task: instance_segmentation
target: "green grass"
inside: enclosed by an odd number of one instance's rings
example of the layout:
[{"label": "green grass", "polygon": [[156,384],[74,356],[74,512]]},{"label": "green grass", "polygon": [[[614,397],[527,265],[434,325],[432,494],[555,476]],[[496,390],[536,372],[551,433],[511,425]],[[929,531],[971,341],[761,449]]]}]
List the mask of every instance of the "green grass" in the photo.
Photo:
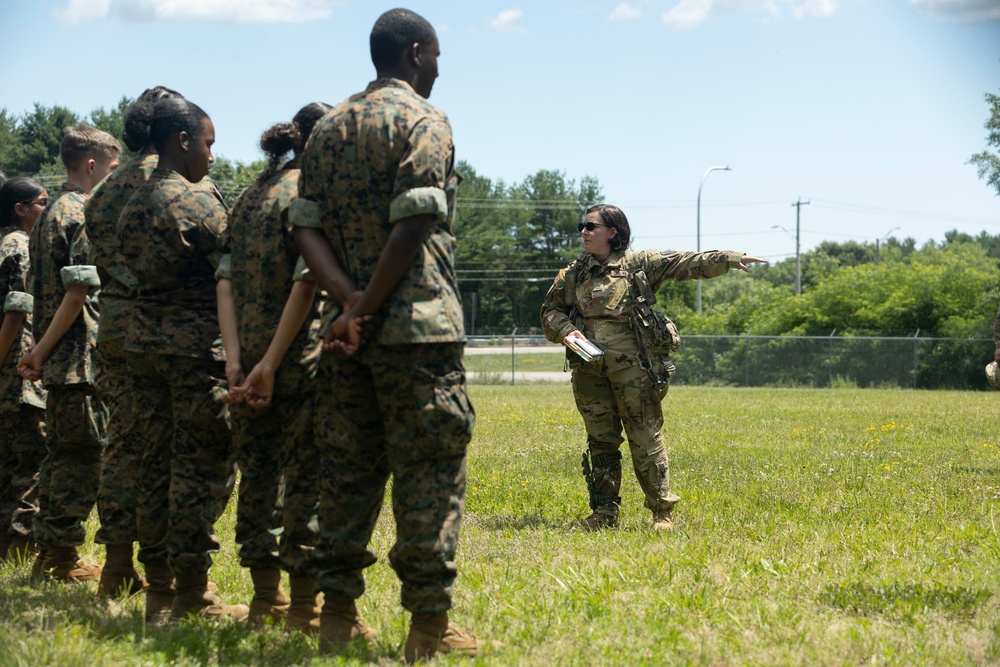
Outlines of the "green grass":
[{"label": "green grass", "polygon": [[[853,390],[674,388],[664,403],[673,488],[682,498],[675,515],[679,530],[667,535],[653,532],[636,482],[626,466],[621,529],[595,534],[573,531],[570,524],[588,512],[579,461],[585,440],[568,385],[471,386],[478,417],[470,453],[467,516],[461,540],[454,618],[484,639],[504,642],[479,662],[492,665],[945,665],[1000,664],[1000,548],[996,528],[1000,488],[1000,440],[997,395],[984,393]],[[140,599],[110,608],[95,597],[93,586],[31,586],[24,568],[0,568],[0,665],[397,664],[409,619],[398,606],[399,587],[384,558],[392,542],[392,517],[384,513],[372,544],[381,561],[367,571],[368,592],[360,602],[361,613],[380,631],[377,647],[343,656],[317,657],[312,642],[271,629],[261,632],[191,623],[171,632],[142,627]],[[248,576],[235,564],[231,510],[219,525],[223,548],[211,575],[227,599],[246,602],[251,594]],[[464,664],[460,658],[444,657],[438,664]]]},{"label": "green grass", "polygon": [[[562,371],[564,367],[565,355],[561,353],[539,353],[535,354],[514,354],[514,372],[555,372]],[[466,355],[464,361],[467,370],[473,372],[507,374],[508,380],[511,369],[511,354],[501,355]]]}]

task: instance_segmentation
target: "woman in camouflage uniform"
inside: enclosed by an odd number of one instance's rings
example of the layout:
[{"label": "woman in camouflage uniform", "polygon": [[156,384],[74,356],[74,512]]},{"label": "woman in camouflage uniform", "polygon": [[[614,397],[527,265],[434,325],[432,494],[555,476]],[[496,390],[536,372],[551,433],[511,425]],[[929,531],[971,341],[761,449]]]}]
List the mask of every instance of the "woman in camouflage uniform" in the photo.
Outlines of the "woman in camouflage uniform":
[{"label": "woman in camouflage uniform", "polygon": [[[312,633],[318,632],[320,611],[308,562],[317,536],[312,528],[318,507],[320,458],[313,434],[312,418],[315,398],[315,374],[320,351],[317,286],[299,258],[288,217],[288,205],[298,194],[300,155],[316,122],[332,107],[315,102],[298,111],[292,122],[277,124],[262,134],[260,146],[271,159],[256,183],[243,192],[229,216],[230,255],[224,257],[218,273],[219,314],[226,354],[226,369],[230,392],[234,448],[241,473],[236,532],[242,566],[249,568],[254,585],[249,622],[256,624],[265,617],[286,620],[286,626]],[[281,565],[290,573],[290,600],[279,585]],[[278,168],[289,151],[293,151],[293,158]]]},{"label": "woman in camouflage uniform", "polygon": [[146,448],[139,473],[140,499],[137,517],[141,561],[145,564],[147,581],[146,619],[157,620],[167,608],[174,619],[194,613],[213,618],[246,618],[248,607],[223,603],[208,584],[208,571],[218,544],[213,525],[231,485],[233,467],[230,435],[223,415],[224,361],[217,316],[215,272],[228,249],[226,239],[227,209],[212,191],[193,186],[207,176],[213,160],[214,126],[205,111],[181,97],[160,99],[153,108],[150,136],[158,155],[157,167],[133,195],[121,213],[118,225],[121,257],[136,281],[137,290],[125,343],[127,368],[135,391],[134,406]]},{"label": "woman in camouflage uniform", "polygon": [[22,561],[33,548],[31,537],[32,522],[37,509],[35,481],[45,450],[44,432],[45,392],[40,382],[21,378],[16,371],[18,360],[32,343],[31,324],[33,301],[27,287],[29,267],[29,233],[48,202],[48,193],[40,181],[29,177],[13,177],[0,188],[0,302],[3,312],[0,328],[0,429],[4,434],[0,444],[0,560]]},{"label": "woman in camouflage uniform", "polygon": [[663,415],[661,406],[674,367],[668,355],[680,342],[672,323],[650,307],[660,286],[668,279],[681,280],[716,277],[736,268],[747,271],[747,264],[766,261],[734,251],[672,252],[655,250],[629,251],[630,228],[625,214],[615,206],[602,204],[589,208],[580,227],[585,253],[558,274],[542,305],[541,318],[547,339],[565,344],[571,339],[586,338],[604,352],[589,363],[569,352],[574,398],[587,430],[588,452],[584,453],[583,465],[593,512],[579,526],[591,530],[618,526],[620,502],[622,428],[627,437],[635,473],[645,496],[645,506],[652,511],[654,529],[672,530],[671,511],[680,498],[670,491],[667,456],[662,435]]}]

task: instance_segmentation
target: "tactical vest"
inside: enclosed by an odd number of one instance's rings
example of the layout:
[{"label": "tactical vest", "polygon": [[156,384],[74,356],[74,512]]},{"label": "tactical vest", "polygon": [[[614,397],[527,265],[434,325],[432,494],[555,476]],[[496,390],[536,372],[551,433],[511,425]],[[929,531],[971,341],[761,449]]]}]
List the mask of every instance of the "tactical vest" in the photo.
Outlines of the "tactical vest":
[{"label": "tactical vest", "polygon": [[[651,307],[656,303],[656,297],[645,273],[638,262],[631,260],[628,254],[622,254],[622,267],[630,275],[629,288],[632,299],[632,308],[629,316],[637,347],[639,364],[649,375],[655,384],[666,384],[676,368],[669,354],[680,348],[681,338],[676,325],[662,312]],[[584,280],[585,263],[586,255],[581,255],[564,277],[564,293],[570,307],[569,317],[579,331],[583,331],[582,318],[577,311],[575,303],[575,286]],[[567,357],[571,367],[582,365],[582,360],[567,349]]]}]

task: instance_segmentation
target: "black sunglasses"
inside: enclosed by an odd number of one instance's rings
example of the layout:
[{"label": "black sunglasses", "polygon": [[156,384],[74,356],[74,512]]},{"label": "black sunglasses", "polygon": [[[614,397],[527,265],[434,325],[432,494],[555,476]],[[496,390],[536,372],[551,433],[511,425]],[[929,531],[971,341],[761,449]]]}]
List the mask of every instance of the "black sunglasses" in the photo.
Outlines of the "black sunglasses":
[{"label": "black sunglasses", "polygon": [[582,222],[578,224],[578,231],[582,232],[585,229],[592,232],[598,227],[604,227],[606,228],[610,226],[597,223],[589,222]]}]

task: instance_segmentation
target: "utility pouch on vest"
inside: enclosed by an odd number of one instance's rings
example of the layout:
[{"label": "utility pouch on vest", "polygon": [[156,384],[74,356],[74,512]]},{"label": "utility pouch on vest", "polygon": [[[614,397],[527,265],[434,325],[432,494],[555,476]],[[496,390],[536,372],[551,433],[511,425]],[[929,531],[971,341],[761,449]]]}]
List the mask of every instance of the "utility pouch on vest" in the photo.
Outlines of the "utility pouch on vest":
[{"label": "utility pouch on vest", "polygon": [[655,297],[643,270],[631,271],[630,287],[633,298],[633,306],[630,315],[632,328],[635,335],[639,352],[638,357],[640,364],[656,384],[666,384],[676,369],[669,355],[680,347],[681,341],[677,327],[666,315],[651,307],[655,302]]}]

